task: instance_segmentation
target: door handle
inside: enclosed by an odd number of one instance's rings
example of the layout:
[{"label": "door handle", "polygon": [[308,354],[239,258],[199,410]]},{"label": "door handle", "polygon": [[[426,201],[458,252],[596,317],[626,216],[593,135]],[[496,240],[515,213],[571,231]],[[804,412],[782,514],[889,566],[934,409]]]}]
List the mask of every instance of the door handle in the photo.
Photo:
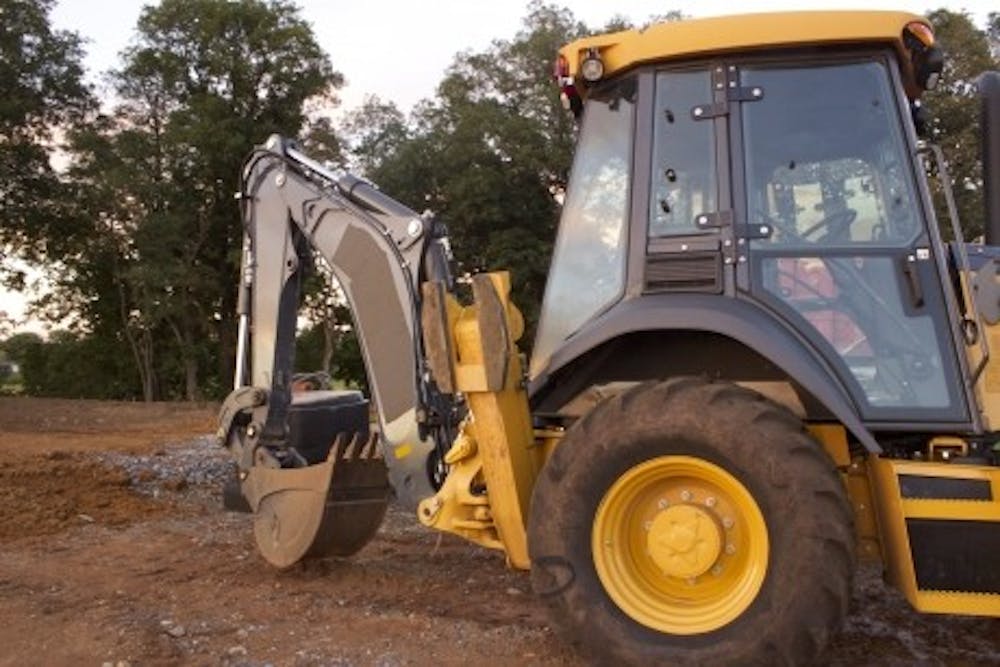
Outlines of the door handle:
[{"label": "door handle", "polygon": [[916,258],[912,253],[903,258],[902,265],[902,270],[906,283],[911,305],[915,310],[921,308],[925,305],[925,300],[923,291],[916,262]]}]

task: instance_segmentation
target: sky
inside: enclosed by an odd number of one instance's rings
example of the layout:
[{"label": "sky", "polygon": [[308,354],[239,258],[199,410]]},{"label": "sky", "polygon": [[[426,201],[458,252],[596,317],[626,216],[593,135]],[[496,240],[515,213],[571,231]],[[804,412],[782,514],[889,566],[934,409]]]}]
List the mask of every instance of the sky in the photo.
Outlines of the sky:
[{"label": "sky", "polygon": [[[455,54],[464,50],[483,50],[492,40],[514,37],[526,12],[527,0],[432,0],[424,3],[411,0],[365,0],[361,2],[338,0],[297,0],[302,16],[311,23],[319,43],[326,49],[335,68],[345,76],[347,84],[340,92],[342,110],[359,106],[366,95],[374,94],[408,111],[417,101],[431,96]],[[554,0],[558,4],[570,7],[576,17],[590,26],[601,26],[617,14],[641,25],[648,17],[678,9],[696,18],[730,13],[806,9],[892,9],[921,13],[940,6],[969,11],[981,26],[988,12],[998,7],[992,0],[940,0],[936,2],[888,2],[884,0],[824,0],[818,3],[805,0],[704,0],[694,3],[664,0]],[[129,45],[139,13],[146,2],[134,0],[60,0],[51,14],[55,28],[75,31],[85,38],[86,64],[92,84],[103,86],[103,73],[118,66],[118,54]],[[0,310],[22,321],[28,295],[6,292],[0,287]],[[18,330],[43,331],[39,322],[23,324]]]}]

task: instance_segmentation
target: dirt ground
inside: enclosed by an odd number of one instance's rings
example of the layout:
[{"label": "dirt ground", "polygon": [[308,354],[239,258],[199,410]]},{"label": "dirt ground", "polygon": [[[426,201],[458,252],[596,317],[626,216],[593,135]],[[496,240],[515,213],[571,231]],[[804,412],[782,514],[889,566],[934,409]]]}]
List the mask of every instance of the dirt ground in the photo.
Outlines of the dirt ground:
[{"label": "dirt ground", "polygon": [[[205,436],[213,430],[214,407],[0,398],[0,665],[377,665],[575,665],[581,662],[552,632],[524,574],[507,571],[499,555],[423,529],[408,513],[392,508],[378,537],[353,559],[319,561],[281,573],[270,568],[255,553],[248,516],[223,512],[218,498],[220,474],[226,473],[226,461]],[[850,620],[824,660],[828,665],[1000,665],[1000,619],[918,616],[898,594],[883,585],[875,566],[860,571]]]}]

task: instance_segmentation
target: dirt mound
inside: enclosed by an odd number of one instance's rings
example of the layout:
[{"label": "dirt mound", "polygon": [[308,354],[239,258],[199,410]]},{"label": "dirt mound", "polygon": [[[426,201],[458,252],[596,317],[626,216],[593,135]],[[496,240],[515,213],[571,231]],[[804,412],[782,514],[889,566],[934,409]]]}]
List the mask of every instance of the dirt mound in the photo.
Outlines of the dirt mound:
[{"label": "dirt mound", "polygon": [[18,458],[6,457],[0,461],[0,542],[23,537],[54,534],[69,527],[89,523],[118,526],[174,512],[174,504],[140,495],[134,491],[128,474],[123,470],[104,465],[81,453],[54,451],[47,454],[35,454]]},{"label": "dirt mound", "polygon": [[43,452],[53,450],[80,451],[147,451],[164,443],[188,439],[194,434],[206,434],[215,431],[216,404],[110,402],[104,401],[55,399],[20,397],[0,397],[0,454],[7,453]]}]

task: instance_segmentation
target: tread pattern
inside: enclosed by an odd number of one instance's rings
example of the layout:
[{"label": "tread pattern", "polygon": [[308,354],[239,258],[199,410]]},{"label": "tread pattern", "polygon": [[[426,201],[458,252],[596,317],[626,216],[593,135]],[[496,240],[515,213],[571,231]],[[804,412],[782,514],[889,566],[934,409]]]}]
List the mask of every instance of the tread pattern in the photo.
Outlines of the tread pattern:
[{"label": "tread pattern", "polygon": [[[544,568],[532,567],[532,577],[551,610],[552,623],[591,659],[601,664],[647,664],[662,663],[726,665],[776,664],[799,665],[813,663],[847,614],[856,556],[853,516],[842,481],[831,459],[792,412],[749,389],[696,377],[680,377],[661,382],[645,382],[600,403],[571,428],[546,465],[535,489],[529,525],[529,547],[532,559],[556,559],[574,571],[573,583],[555,592],[539,584],[547,578]],[[770,528],[773,556],[761,595],[739,619],[709,634],[686,637],[670,636],[645,628],[623,614],[603,591],[592,564],[589,543],[593,514],[605,491],[622,472],[643,461],[670,452],[693,454],[712,460],[739,476],[758,499]]]}]

